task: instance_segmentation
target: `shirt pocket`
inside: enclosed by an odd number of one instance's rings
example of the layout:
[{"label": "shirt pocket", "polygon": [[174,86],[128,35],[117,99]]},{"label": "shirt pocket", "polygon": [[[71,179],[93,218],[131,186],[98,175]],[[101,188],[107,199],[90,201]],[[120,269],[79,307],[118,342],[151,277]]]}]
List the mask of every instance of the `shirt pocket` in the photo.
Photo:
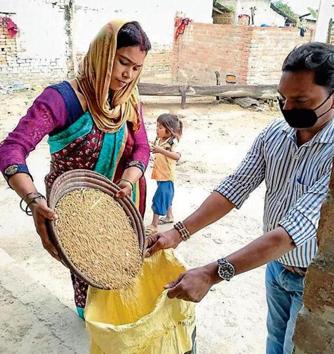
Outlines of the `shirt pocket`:
[{"label": "shirt pocket", "polygon": [[294,199],[297,200],[302,197],[302,196],[308,192],[311,186],[309,185],[303,184],[297,181],[296,180],[294,187]]}]

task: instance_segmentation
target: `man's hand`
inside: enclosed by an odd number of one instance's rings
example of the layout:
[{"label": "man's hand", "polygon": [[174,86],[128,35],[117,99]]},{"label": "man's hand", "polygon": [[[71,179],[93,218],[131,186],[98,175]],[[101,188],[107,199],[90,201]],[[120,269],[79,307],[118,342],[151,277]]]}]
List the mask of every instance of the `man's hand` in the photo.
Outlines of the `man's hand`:
[{"label": "man's hand", "polygon": [[165,288],[168,289],[167,294],[169,298],[175,298],[182,299],[187,301],[196,302],[200,302],[208,292],[211,287],[215,284],[219,282],[217,271],[218,266],[216,262],[211,264],[201,267],[193,269],[181,274],[178,279],[166,285]]},{"label": "man's hand", "polygon": [[162,233],[158,233],[154,235],[150,236],[146,238],[146,248],[145,257],[148,257],[152,255],[158,251],[164,249],[172,248],[176,248],[178,245],[182,240],[178,231],[173,228],[173,229],[167,231]]}]

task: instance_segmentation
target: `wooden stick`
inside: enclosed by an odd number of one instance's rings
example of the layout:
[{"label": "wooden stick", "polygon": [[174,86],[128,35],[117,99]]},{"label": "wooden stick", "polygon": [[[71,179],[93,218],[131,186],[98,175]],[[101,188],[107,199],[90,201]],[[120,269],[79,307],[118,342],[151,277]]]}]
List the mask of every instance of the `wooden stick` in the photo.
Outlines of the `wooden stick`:
[{"label": "wooden stick", "polygon": [[191,97],[207,96],[226,97],[224,98],[248,97],[260,99],[274,99],[277,95],[277,85],[229,85],[211,86],[199,85],[201,86],[191,85],[186,86],[143,83],[138,84],[140,95],[155,96],[179,96],[184,97],[184,95]]}]

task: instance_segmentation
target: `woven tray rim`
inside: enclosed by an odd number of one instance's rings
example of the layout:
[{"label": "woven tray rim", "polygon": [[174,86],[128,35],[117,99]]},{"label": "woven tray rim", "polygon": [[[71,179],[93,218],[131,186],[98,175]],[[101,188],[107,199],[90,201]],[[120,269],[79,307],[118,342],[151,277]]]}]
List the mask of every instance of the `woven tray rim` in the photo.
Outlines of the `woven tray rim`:
[{"label": "woven tray rim", "polygon": [[[113,197],[120,188],[104,176],[94,171],[81,169],[77,169],[68,171],[58,177],[53,184],[48,197],[48,204],[51,209],[55,209],[57,203],[61,198],[62,196],[71,191],[87,188],[95,188]],[[128,217],[136,235],[137,235],[142,261],[144,256],[145,240],[145,234],[144,225],[140,214],[132,201],[128,196],[123,199],[114,199],[122,208]],[[102,289],[109,290],[112,288],[103,287],[93,280],[89,278],[76,267],[66,253],[59,241],[54,221],[48,221],[47,226],[49,235],[61,258],[62,263],[67,267],[75,274],[91,286]]]}]

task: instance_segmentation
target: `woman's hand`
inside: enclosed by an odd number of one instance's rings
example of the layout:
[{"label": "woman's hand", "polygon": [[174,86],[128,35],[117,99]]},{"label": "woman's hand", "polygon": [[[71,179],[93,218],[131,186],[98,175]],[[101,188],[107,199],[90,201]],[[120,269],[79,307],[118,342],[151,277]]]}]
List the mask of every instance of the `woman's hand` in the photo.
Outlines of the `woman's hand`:
[{"label": "woman's hand", "polygon": [[154,235],[150,236],[146,238],[146,248],[145,257],[149,257],[158,251],[164,249],[172,248],[176,248],[182,240],[180,235],[178,231],[174,229],[161,233],[158,233]]},{"label": "woman's hand", "polygon": [[118,198],[122,198],[120,199],[127,197],[125,196],[131,197],[132,195],[132,186],[129,181],[128,183],[126,180],[120,180],[118,183],[119,188],[120,186],[120,190],[116,193],[115,197]]},{"label": "woman's hand", "polygon": [[55,246],[54,246],[49,237],[46,224],[47,220],[51,221],[56,219],[57,217],[54,211],[48,207],[45,199],[39,198],[29,205],[33,217],[36,230],[40,237],[44,248],[50,253],[50,255],[59,261],[61,260]]}]

